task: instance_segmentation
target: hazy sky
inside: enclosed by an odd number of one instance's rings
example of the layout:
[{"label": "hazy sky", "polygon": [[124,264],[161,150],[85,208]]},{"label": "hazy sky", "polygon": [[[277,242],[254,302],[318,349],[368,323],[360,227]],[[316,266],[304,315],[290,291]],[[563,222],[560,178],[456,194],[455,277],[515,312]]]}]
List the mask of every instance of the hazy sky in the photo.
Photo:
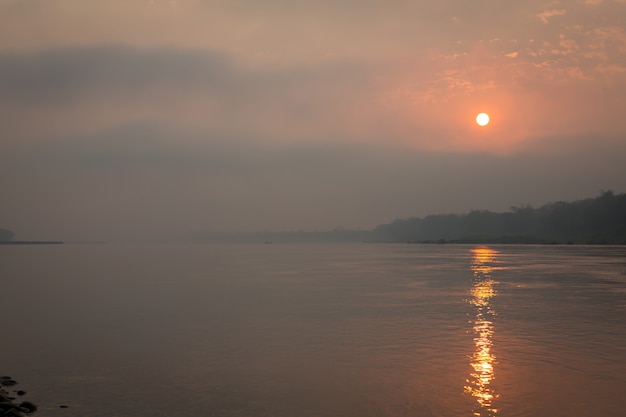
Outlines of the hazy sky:
[{"label": "hazy sky", "polygon": [[[463,213],[472,209],[507,210],[512,206],[596,196],[602,190],[626,191],[626,0],[537,1],[533,0],[359,0],[205,0],[0,0],[0,227],[11,229],[21,239],[125,239],[203,231],[324,230],[337,227],[368,228],[399,218],[445,212]],[[473,120],[480,110],[491,114],[492,123],[481,129]]]}]

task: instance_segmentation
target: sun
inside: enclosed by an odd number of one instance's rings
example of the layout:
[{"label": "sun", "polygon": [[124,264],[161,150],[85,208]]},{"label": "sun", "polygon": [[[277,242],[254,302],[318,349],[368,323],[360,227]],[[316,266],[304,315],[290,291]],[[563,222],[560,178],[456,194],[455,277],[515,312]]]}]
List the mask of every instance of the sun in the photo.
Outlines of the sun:
[{"label": "sun", "polygon": [[488,114],[483,112],[478,114],[475,119],[477,124],[482,127],[486,126],[490,122],[490,118]]}]

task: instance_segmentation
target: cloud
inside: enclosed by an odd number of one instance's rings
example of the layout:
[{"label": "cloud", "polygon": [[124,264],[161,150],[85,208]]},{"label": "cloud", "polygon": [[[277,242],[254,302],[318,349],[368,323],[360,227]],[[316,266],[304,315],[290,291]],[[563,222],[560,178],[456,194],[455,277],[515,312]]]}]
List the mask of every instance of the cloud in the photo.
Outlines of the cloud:
[{"label": "cloud", "polygon": [[[203,51],[160,48],[147,50],[116,46],[51,50],[35,54],[0,54],[0,106],[18,113],[10,117],[5,113],[5,126],[14,132],[36,136],[46,131],[87,131],[131,123],[151,121],[194,129],[218,129],[286,139],[323,134],[337,135],[361,128],[354,119],[364,111],[362,104],[373,100],[368,69],[350,62],[308,67],[280,69],[249,69],[218,53]],[[37,125],[29,124],[32,119],[40,121]]]},{"label": "cloud", "polygon": [[536,15],[544,24],[548,24],[549,23],[549,19],[556,16],[562,16],[566,14],[566,10],[564,9],[553,9],[549,10],[546,10]]},{"label": "cloud", "polygon": [[[592,134],[613,134],[624,131],[618,108],[626,83],[619,68],[624,65],[615,54],[619,32],[601,31],[595,49],[564,36],[558,38],[559,53],[543,55],[530,54],[521,44],[514,44],[520,51],[514,60],[506,54],[514,45],[502,41],[478,43],[464,53],[451,55],[431,52],[401,65],[376,65],[356,60],[316,63],[300,66],[249,66],[222,52],[176,48],[133,48],[122,46],[53,49],[35,53],[0,53],[0,120],[7,135],[4,148],[46,141],[46,137],[86,135],[128,124],[157,125],[189,132],[218,132],[222,136],[254,138],[259,141],[284,142],[338,141],[350,143],[373,143],[383,141],[390,145],[428,149],[483,150],[493,152],[510,152],[522,148],[536,136],[582,131]],[[488,131],[476,131],[473,116],[480,111],[490,111],[493,121]],[[584,54],[592,50],[605,52],[601,58],[587,59]],[[611,91],[597,90],[600,85],[612,85]]]}]

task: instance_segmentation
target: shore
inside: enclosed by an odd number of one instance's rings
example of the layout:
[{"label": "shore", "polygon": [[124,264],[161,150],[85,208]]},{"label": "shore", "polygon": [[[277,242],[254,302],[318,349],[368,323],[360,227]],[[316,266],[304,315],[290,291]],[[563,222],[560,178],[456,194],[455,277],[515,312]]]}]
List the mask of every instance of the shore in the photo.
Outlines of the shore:
[{"label": "shore", "polygon": [[0,384],[2,388],[0,388],[0,413],[2,416],[13,417],[24,417],[33,414],[37,409],[36,405],[29,401],[20,401],[21,397],[25,395],[25,391],[12,388],[17,385],[17,382],[12,378],[8,376],[0,376]]},{"label": "shore", "polygon": [[0,241],[0,245],[53,245],[64,244],[64,242],[60,241]]}]

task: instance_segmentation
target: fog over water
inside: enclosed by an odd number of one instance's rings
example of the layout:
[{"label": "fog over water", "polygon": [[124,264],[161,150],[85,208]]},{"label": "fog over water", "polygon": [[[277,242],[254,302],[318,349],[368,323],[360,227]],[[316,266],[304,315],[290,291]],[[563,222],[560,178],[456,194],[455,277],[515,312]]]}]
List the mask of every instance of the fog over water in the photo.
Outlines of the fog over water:
[{"label": "fog over water", "polygon": [[422,245],[390,244],[274,245],[108,245],[0,246],[0,273],[4,278],[0,316],[5,336],[0,350],[4,359],[3,374],[12,375],[40,408],[38,414],[51,417],[75,415],[100,417],[193,415],[216,416],[503,416],[546,417],[621,416],[626,405],[622,390],[626,384],[626,252],[622,247]]}]

